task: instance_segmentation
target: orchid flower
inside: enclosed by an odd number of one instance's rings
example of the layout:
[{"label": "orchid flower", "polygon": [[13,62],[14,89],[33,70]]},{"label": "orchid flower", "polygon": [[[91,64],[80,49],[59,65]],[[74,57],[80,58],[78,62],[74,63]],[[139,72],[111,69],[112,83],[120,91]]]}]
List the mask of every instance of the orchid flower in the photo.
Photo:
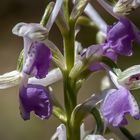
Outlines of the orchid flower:
[{"label": "orchid flower", "polygon": [[33,111],[34,111],[36,115],[38,115],[41,119],[45,119],[49,117],[52,109],[51,104],[49,100],[49,96],[48,93],[43,86],[37,85],[32,85],[28,84],[28,79],[30,75],[40,79],[45,77],[47,75],[50,61],[51,59],[51,53],[49,49],[45,44],[38,42],[33,38],[35,34],[40,34],[40,32],[38,33],[39,30],[43,31],[41,32],[42,34],[38,36],[41,38],[42,38],[42,36],[47,34],[47,33],[46,29],[42,27],[38,24],[30,24],[20,23],[14,27],[13,32],[14,33],[20,36],[24,37],[24,62],[22,72],[22,76],[23,76],[21,81],[19,93],[20,102],[20,106],[21,114],[23,119],[26,120],[30,118],[30,112]]},{"label": "orchid flower", "polygon": [[[106,38],[106,40],[104,43],[97,45],[93,45],[87,48],[87,50],[82,53],[82,57],[83,59],[83,54],[87,54],[85,56],[87,57],[93,55],[93,56],[98,53],[100,55],[106,56],[107,57],[113,60],[113,61],[117,61],[118,54],[119,55],[131,56],[133,53],[131,45],[133,41],[136,41],[139,45],[140,43],[140,35],[138,29],[137,31],[135,27],[128,19],[124,18],[121,18],[117,23],[111,26],[108,26]],[[94,71],[102,68],[102,67],[98,62],[97,64],[93,63],[90,67],[89,69],[92,71]],[[96,49],[96,53],[95,51]]]},{"label": "orchid flower", "polygon": [[[14,33],[24,37],[24,62],[22,72],[20,78],[21,76],[20,87],[20,95],[19,93],[20,101],[20,106],[21,114],[23,119],[26,120],[30,118],[30,111],[34,111],[36,115],[40,117],[42,119],[46,119],[50,117],[52,109],[52,107],[51,103],[49,99],[49,94],[42,85],[41,86],[39,81],[38,83],[40,84],[28,84],[28,81],[30,75],[39,79],[41,78],[45,79],[46,76],[48,72],[49,65],[51,58],[51,53],[49,49],[46,45],[37,41],[36,40],[36,36],[33,35],[38,34],[40,38],[44,37],[47,33],[45,28],[38,24],[29,24],[21,23],[17,25],[16,25],[13,30]],[[29,81],[36,81],[31,78]],[[41,33],[40,29],[41,31],[42,29],[42,35]],[[3,76],[7,76],[7,74]],[[16,81],[13,79],[12,79],[12,80]],[[18,76],[17,79],[19,78]]]},{"label": "orchid flower", "polygon": [[44,38],[47,38],[48,32],[51,28],[54,21],[61,7],[62,3],[58,3],[58,0],[52,12],[52,16],[50,16],[47,26],[48,30],[40,24],[32,24],[34,23],[29,24],[25,23],[20,23],[16,25],[13,29],[13,33],[24,38],[24,59],[22,73],[22,78],[19,91],[20,105],[20,109],[22,118],[25,120],[30,119],[30,111],[34,111],[36,115],[42,119],[47,119],[51,116],[52,106],[49,98],[49,94],[47,90],[43,86],[39,85],[28,84],[29,75],[35,77],[39,79],[45,78],[48,73],[49,65],[52,58],[52,55],[50,50],[46,44],[39,41],[46,39]]},{"label": "orchid flower", "polygon": [[47,32],[46,28],[42,27],[40,24],[34,24],[18,23],[13,29],[13,33],[24,38],[24,64],[23,69],[24,73],[28,74],[29,75],[35,76],[35,77],[40,79],[45,77],[47,75],[50,61],[52,57],[51,53],[49,49],[46,45],[35,40],[37,36],[37,38],[45,38],[48,33]]},{"label": "orchid flower", "polygon": [[[37,78],[42,79],[43,85],[47,86],[48,84],[52,84],[53,82],[61,79],[63,77],[62,76],[59,70],[55,70],[48,75],[47,78],[49,79],[49,83],[46,79],[46,76],[48,72],[49,64],[52,58],[51,52],[46,43],[47,42],[51,48],[57,51],[57,49],[55,45],[48,40],[45,40],[43,43],[43,40],[47,38],[48,34],[48,32],[51,28],[59,12],[63,2],[63,0],[57,0],[53,10],[50,17],[49,16],[48,22],[46,26],[46,28],[39,24],[31,23],[30,24],[24,23],[20,23],[16,25],[13,29],[13,33],[19,36],[23,37],[24,43],[24,65],[23,69],[24,73],[28,74],[29,75],[37,77],[35,78],[29,78],[30,84],[32,84],[31,82],[39,83],[39,80],[35,79]],[[17,70],[10,72],[4,74],[0,76],[0,89],[3,89],[18,85],[20,83],[21,79],[24,75],[25,74],[23,74]],[[54,76],[54,80],[52,80],[52,76]]]},{"label": "orchid flower", "polygon": [[136,119],[139,119],[139,110],[138,105],[136,101],[129,91],[129,90],[125,89],[127,88],[122,87],[118,89],[115,89],[111,92],[108,93],[103,102],[101,106],[101,112],[107,124],[111,124],[116,127],[116,126],[120,126],[125,125],[127,124],[127,120],[125,119],[125,115],[128,114],[129,114]]},{"label": "orchid flower", "polygon": [[109,71],[109,74],[113,82],[116,86],[116,89],[111,89],[113,90],[109,91],[104,100],[101,106],[101,112],[106,123],[115,126],[115,127],[125,125],[127,124],[127,121],[125,117],[126,114],[129,114],[136,119],[138,119],[140,118],[140,114],[138,105],[135,99],[127,87],[119,84],[117,79],[118,79],[116,75],[113,72]]}]

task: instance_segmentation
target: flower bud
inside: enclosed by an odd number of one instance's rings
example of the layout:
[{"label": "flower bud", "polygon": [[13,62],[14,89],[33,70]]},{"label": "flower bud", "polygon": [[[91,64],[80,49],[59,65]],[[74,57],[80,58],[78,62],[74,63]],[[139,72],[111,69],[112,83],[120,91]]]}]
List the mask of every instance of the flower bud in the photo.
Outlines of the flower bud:
[{"label": "flower bud", "polygon": [[114,12],[120,15],[128,15],[128,14],[139,6],[140,6],[140,0],[118,0],[118,1],[114,7],[113,10]]}]

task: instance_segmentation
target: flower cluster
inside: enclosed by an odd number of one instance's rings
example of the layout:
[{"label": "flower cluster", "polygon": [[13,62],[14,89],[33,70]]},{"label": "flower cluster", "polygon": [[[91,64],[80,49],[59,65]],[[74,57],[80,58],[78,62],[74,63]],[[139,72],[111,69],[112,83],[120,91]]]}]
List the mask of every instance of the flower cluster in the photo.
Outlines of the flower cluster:
[{"label": "flower cluster", "polygon": [[[19,58],[17,70],[10,72],[0,76],[0,89],[10,88],[11,87],[19,84],[19,91],[20,109],[21,115],[24,120],[30,120],[30,112],[34,112],[40,119],[48,119],[53,113],[62,123],[57,129],[55,133],[50,140],[54,140],[58,138],[58,140],[106,140],[103,136],[106,132],[105,130],[111,126],[118,128],[128,123],[125,115],[129,114],[136,119],[140,119],[140,113],[138,104],[131,91],[140,88],[140,65],[132,66],[123,71],[117,66],[118,57],[121,55],[126,56],[130,56],[134,55],[133,50],[133,42],[137,43],[137,45],[140,45],[140,32],[136,26],[125,15],[129,14],[133,8],[137,8],[140,4],[140,0],[119,0],[110,5],[103,0],[97,0],[102,7],[118,20],[113,25],[108,25],[100,16],[91,4],[89,0],[85,0],[73,1],[73,5],[71,13],[69,13],[69,0],[57,0],[55,3],[51,2],[47,7],[44,15],[40,23],[18,23],[12,30],[13,34],[22,37],[24,42],[24,46]],[[109,89],[102,90],[99,94],[94,94],[80,104],[77,104],[77,95],[84,83],[92,73],[102,70],[106,71],[106,76],[110,78],[110,85]],[[82,48],[82,43],[77,41],[76,37],[82,27],[79,25],[90,26],[98,29],[98,39],[100,43],[97,42],[86,48]],[[64,108],[55,97],[49,85],[61,79],[63,79],[64,99]],[[54,23],[56,23],[63,39],[63,54],[60,50],[49,38],[50,31]],[[94,132],[86,132],[85,130],[83,121],[88,114],[92,114],[94,116],[97,126]],[[120,128],[122,134],[129,138],[130,136],[134,138],[131,134],[127,135],[128,131],[122,131],[126,128]],[[56,64],[56,68],[49,72],[50,63],[51,61]],[[88,16],[82,15],[84,13]],[[113,8],[112,5],[116,5]]]}]

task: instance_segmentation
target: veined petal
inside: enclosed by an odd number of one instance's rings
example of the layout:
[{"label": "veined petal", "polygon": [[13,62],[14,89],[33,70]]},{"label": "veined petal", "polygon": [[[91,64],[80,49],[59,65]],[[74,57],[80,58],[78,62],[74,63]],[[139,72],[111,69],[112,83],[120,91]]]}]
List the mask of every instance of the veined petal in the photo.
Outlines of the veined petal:
[{"label": "veined petal", "polygon": [[135,36],[132,24],[131,23],[128,19],[124,18],[121,18],[119,22],[112,26],[108,27],[107,38],[107,43],[109,43],[110,48],[111,48],[117,53],[123,55],[128,55],[126,56],[132,55],[132,53],[131,42],[135,40]]},{"label": "veined petal", "polygon": [[27,87],[24,87],[24,86],[20,88],[20,92],[19,96],[20,102],[20,107],[21,115],[24,120],[26,120],[30,119],[30,112],[33,111],[34,111],[34,112],[39,118],[44,119],[48,119],[50,116],[52,111],[52,107],[50,102],[49,97],[48,91],[46,91],[45,87],[44,87],[40,85],[33,85],[29,84],[31,85],[27,85]]},{"label": "veined petal", "polygon": [[14,70],[14,71],[9,72],[2,75],[0,75],[0,89],[4,89],[9,88],[15,86],[19,84],[21,80],[21,73],[18,71]]},{"label": "veined petal", "polygon": [[139,116],[139,111],[137,103],[134,98],[131,94],[126,88],[122,87],[117,90],[113,92],[108,93],[103,102],[101,108],[101,112],[107,124],[111,124],[116,127],[117,126],[125,125],[127,124],[127,120],[125,118],[125,114],[132,114],[130,115],[137,119],[138,119],[140,115]]}]

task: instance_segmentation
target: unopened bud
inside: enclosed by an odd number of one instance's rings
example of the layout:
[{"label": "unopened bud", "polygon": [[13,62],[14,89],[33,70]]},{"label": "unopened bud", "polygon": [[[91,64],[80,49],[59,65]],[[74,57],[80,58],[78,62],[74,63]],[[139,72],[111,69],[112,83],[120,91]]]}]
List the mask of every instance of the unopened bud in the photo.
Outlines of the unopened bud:
[{"label": "unopened bud", "polygon": [[113,11],[119,15],[128,15],[131,11],[135,10],[139,5],[140,7],[140,0],[118,0],[118,1],[115,6],[114,5]]}]

